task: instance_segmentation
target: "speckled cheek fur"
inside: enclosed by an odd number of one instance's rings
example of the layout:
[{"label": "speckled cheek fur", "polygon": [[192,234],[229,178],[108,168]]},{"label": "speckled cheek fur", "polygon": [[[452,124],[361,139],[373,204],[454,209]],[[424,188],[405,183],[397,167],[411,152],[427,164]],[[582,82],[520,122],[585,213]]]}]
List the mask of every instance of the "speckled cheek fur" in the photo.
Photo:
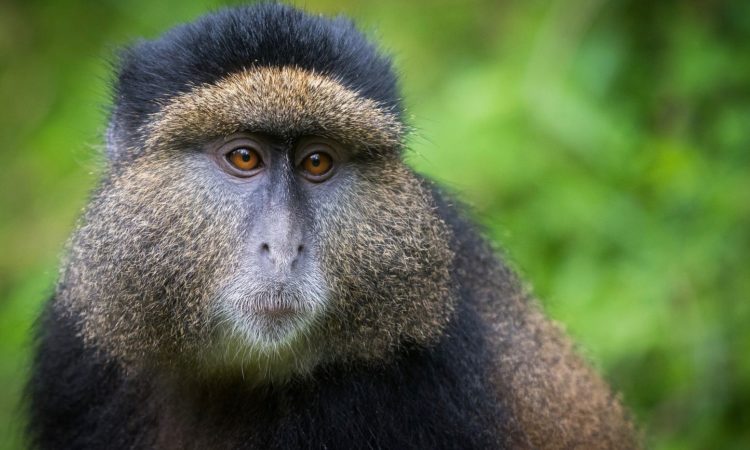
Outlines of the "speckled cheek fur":
[{"label": "speckled cheek fur", "polygon": [[104,181],[91,203],[70,244],[70,252],[57,289],[62,308],[77,313],[82,336],[87,343],[126,363],[137,361],[164,362],[201,349],[209,335],[208,304],[218,283],[236,261],[236,237],[240,236],[241,208],[235,197],[223,195],[211,183],[207,159],[197,153],[176,155],[168,151],[142,157],[125,170]]},{"label": "speckled cheek fur", "polygon": [[386,360],[400,345],[407,343],[429,345],[440,337],[454,310],[449,271],[453,256],[449,246],[450,237],[447,227],[435,212],[430,195],[422,184],[396,156],[380,158],[358,171],[357,179],[341,197],[347,201],[324,206],[319,224],[323,251],[323,266],[333,294],[331,310],[324,332],[336,359]]}]

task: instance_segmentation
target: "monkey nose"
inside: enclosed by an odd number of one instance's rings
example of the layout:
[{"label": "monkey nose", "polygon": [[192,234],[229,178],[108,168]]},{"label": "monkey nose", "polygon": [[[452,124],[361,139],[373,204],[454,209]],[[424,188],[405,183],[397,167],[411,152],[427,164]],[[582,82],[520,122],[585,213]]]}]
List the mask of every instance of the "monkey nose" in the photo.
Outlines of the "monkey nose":
[{"label": "monkey nose", "polygon": [[261,243],[259,251],[261,262],[265,269],[276,276],[288,275],[296,269],[303,256],[305,248],[301,242],[271,242],[270,240]]}]

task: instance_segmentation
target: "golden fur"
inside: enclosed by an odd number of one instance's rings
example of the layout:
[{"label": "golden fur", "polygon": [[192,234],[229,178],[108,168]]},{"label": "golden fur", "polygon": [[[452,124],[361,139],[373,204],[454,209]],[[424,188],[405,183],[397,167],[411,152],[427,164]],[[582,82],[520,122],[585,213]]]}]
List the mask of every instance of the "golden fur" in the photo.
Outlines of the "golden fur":
[{"label": "golden fur", "polygon": [[187,93],[170,99],[152,119],[146,130],[148,147],[200,142],[210,136],[221,137],[243,130],[266,132],[290,138],[306,135],[315,135],[333,139],[354,150],[374,151],[400,147],[404,129],[396,114],[348,89],[332,78],[294,67],[260,67],[229,75],[215,84],[198,86]]}]

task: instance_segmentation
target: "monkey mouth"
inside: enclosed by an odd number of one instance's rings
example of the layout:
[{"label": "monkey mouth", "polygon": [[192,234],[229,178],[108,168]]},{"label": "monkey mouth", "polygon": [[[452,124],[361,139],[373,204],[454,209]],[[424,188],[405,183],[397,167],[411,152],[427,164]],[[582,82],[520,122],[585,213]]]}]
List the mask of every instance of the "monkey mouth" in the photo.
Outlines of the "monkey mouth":
[{"label": "monkey mouth", "polygon": [[323,312],[328,299],[328,291],[321,272],[315,268],[306,271],[293,278],[281,280],[269,280],[258,276],[253,267],[248,266],[235,273],[219,290],[214,304],[220,332],[249,350],[255,350],[265,353],[275,353],[294,346],[296,341],[304,341],[312,330],[314,324]]},{"label": "monkey mouth", "polygon": [[281,321],[290,320],[300,313],[297,309],[287,306],[265,306],[256,309],[253,313],[259,316],[267,318],[268,320],[277,321]]},{"label": "monkey mouth", "polygon": [[232,291],[220,299],[220,309],[225,320],[223,323],[228,323],[230,332],[235,335],[240,335],[247,344],[254,347],[269,349],[278,347],[293,340],[298,335],[308,328],[314,317],[319,303],[308,295],[304,295],[294,286],[275,285],[267,286],[253,286],[246,289]]},{"label": "monkey mouth", "polygon": [[305,311],[289,305],[250,305],[246,308],[242,308],[242,320],[255,331],[255,339],[263,341],[267,343],[274,343],[284,341],[286,337],[293,333],[304,325],[306,316]]}]

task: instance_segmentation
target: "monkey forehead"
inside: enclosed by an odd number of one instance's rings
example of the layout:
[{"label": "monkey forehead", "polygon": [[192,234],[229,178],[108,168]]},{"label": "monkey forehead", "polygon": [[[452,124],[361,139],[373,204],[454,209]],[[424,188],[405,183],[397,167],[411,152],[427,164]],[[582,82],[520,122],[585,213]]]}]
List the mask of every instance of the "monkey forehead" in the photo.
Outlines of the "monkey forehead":
[{"label": "monkey forehead", "polygon": [[146,147],[152,149],[195,144],[240,131],[262,132],[289,139],[307,135],[316,135],[331,138],[356,151],[380,152],[398,151],[405,131],[397,113],[368,98],[363,97],[331,77],[295,67],[261,67],[231,74],[214,83],[197,86],[187,92],[171,98],[155,113],[143,131],[146,138]]}]

